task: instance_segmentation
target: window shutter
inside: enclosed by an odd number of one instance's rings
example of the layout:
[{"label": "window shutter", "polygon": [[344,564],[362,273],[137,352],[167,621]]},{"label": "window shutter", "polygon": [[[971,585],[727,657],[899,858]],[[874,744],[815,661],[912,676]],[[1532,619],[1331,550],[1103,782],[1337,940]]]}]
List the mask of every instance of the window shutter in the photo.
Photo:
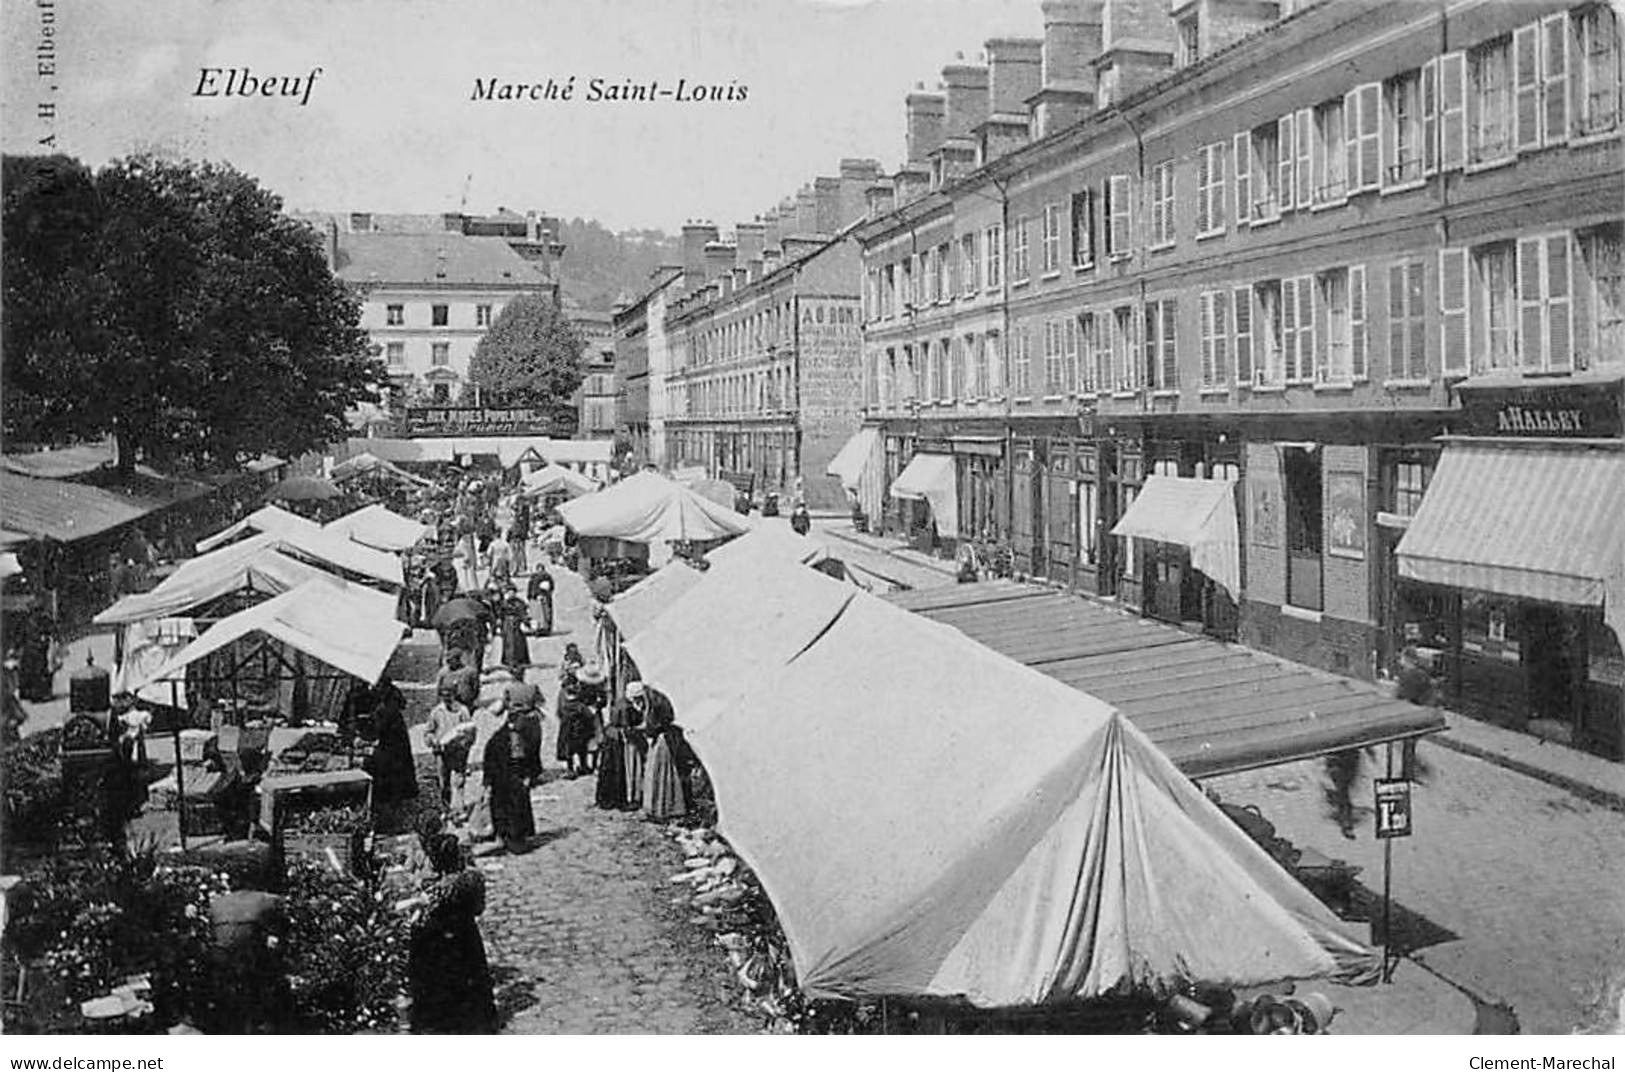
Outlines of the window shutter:
[{"label": "window shutter", "polygon": [[1440,142],[1440,166],[1446,170],[1462,168],[1466,158],[1466,65],[1464,52],[1453,52],[1439,57]]},{"label": "window shutter", "polygon": [[1345,190],[1350,193],[1361,189],[1360,176],[1359,132],[1360,128],[1360,91],[1356,89],[1346,93],[1343,100],[1344,149],[1345,157]]},{"label": "window shutter", "polygon": [[1233,153],[1235,160],[1235,216],[1238,226],[1246,224],[1251,217],[1251,155],[1250,134],[1243,132],[1235,135],[1233,139]]},{"label": "window shutter", "polygon": [[1208,149],[1204,147],[1196,152],[1197,181],[1196,218],[1196,233],[1201,234],[1211,229],[1209,206],[1210,157]]},{"label": "window shutter", "polygon": [[1544,341],[1542,327],[1544,307],[1543,264],[1543,242],[1539,239],[1524,239],[1517,242],[1517,288],[1519,311],[1519,345],[1521,362],[1525,368],[1538,370],[1544,367]]},{"label": "window shutter", "polygon": [[1239,287],[1232,290],[1233,308],[1233,321],[1235,332],[1235,350],[1236,382],[1240,385],[1248,385],[1253,381],[1252,354],[1251,296],[1250,288]]},{"label": "window shutter", "polygon": [[1225,188],[1227,173],[1227,147],[1220,141],[1210,146],[1212,181],[1214,185],[1211,197],[1210,224],[1217,229],[1222,229],[1225,225]]},{"label": "window shutter", "polygon": [[1389,335],[1387,375],[1389,379],[1398,380],[1406,378],[1407,372],[1404,361],[1405,355],[1405,280],[1406,266],[1401,264],[1390,265],[1388,276],[1388,317]]},{"label": "window shutter", "polygon": [[1201,358],[1201,382],[1204,387],[1213,385],[1213,326],[1212,305],[1214,296],[1214,292],[1203,292],[1199,297]]},{"label": "window shutter", "polygon": [[1420,381],[1427,380],[1426,338],[1427,324],[1422,312],[1424,305],[1424,283],[1425,267],[1423,262],[1417,260],[1409,265],[1406,273],[1407,293],[1407,307],[1410,312],[1410,358],[1411,364],[1408,373],[1409,378]]},{"label": "window shutter", "polygon": [[1115,193],[1116,177],[1108,177],[1103,187],[1102,213],[1103,221],[1105,225],[1102,229],[1104,241],[1103,254],[1108,257],[1116,252],[1115,239],[1114,215],[1116,203]]},{"label": "window shutter", "polygon": [[1541,144],[1541,121],[1542,117],[1540,56],[1541,52],[1540,27],[1537,22],[1517,29],[1513,36],[1513,59],[1515,94],[1515,146],[1520,151],[1538,149]]},{"label": "window shutter", "polygon": [[1302,277],[1298,280],[1299,358],[1300,373],[1305,380],[1312,381],[1315,373],[1313,345],[1317,330],[1317,323],[1314,305],[1315,290],[1313,277]]},{"label": "window shutter", "polygon": [[1540,23],[1542,32],[1543,120],[1544,144],[1549,145],[1565,142],[1568,136],[1569,90],[1569,17],[1565,12],[1544,18]]},{"label": "window shutter", "polygon": [[1162,319],[1161,341],[1162,345],[1161,363],[1162,371],[1162,387],[1173,390],[1178,384],[1177,364],[1176,307],[1175,299],[1169,298],[1163,300],[1160,304]]},{"label": "window shutter", "polygon": [[1439,65],[1436,59],[1427,62],[1421,69],[1419,106],[1422,122],[1423,175],[1431,176],[1439,171],[1439,100],[1438,87]]},{"label": "window shutter", "polygon": [[1569,235],[1564,233],[1545,238],[1545,288],[1547,329],[1546,348],[1548,367],[1554,370],[1572,368],[1574,363],[1572,309],[1572,267]]},{"label": "window shutter", "polygon": [[1349,295],[1349,318],[1351,367],[1354,380],[1361,381],[1367,379],[1366,296],[1366,270],[1364,266],[1352,266],[1348,272]]},{"label": "window shutter", "polygon": [[1470,333],[1467,306],[1467,250],[1460,248],[1444,249],[1439,252],[1440,277],[1441,347],[1441,366],[1445,375],[1461,375],[1467,372]]},{"label": "window shutter", "polygon": [[1287,279],[1281,282],[1280,310],[1282,329],[1280,342],[1283,358],[1286,382],[1296,382],[1299,378],[1299,362],[1297,350],[1297,280]]},{"label": "window shutter", "polygon": [[1214,353],[1214,386],[1223,386],[1228,384],[1229,376],[1228,350],[1229,346],[1229,330],[1224,291],[1211,292],[1214,333],[1213,343]]},{"label": "window shutter", "polygon": [[1293,206],[1294,180],[1294,123],[1292,115],[1288,114],[1277,121],[1277,183],[1278,207],[1282,212]]},{"label": "window shutter", "polygon": [[1312,113],[1308,108],[1297,111],[1296,122],[1296,203],[1302,208],[1306,208],[1311,204],[1314,174],[1312,163],[1312,148],[1314,141],[1312,133]]},{"label": "window shutter", "polygon": [[1369,83],[1357,89],[1361,100],[1360,111],[1360,189],[1369,190],[1378,188],[1380,184],[1380,170],[1381,114],[1381,87],[1379,83]]}]

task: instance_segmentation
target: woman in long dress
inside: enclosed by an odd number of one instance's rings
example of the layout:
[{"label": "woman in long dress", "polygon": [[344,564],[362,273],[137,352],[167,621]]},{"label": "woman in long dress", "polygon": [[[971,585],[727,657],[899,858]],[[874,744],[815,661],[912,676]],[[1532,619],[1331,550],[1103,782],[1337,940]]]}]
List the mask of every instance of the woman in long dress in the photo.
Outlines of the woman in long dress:
[{"label": "woman in long dress", "polygon": [[622,733],[623,766],[625,775],[627,807],[635,811],[642,807],[648,740],[644,729],[647,714],[648,694],[645,685],[640,681],[632,681],[625,687],[628,702],[627,724]]},{"label": "woman in long dress", "polygon": [[518,676],[522,675],[523,670],[530,662],[528,643],[524,629],[528,610],[510,581],[498,602],[497,609],[501,626],[501,662]]},{"label": "woman in long dress", "polygon": [[650,741],[644,795],[644,807],[649,818],[658,821],[667,821],[684,817],[688,811],[687,795],[679,765],[679,757],[685,746],[680,728],[676,726],[670,705],[663,695],[654,690],[646,690],[649,694],[649,710],[646,722]]},{"label": "woman in long dress", "polygon": [[631,702],[624,698],[613,703],[605,720],[603,736],[598,752],[597,779],[595,801],[597,807],[606,810],[624,810],[628,805],[624,742],[630,720]]},{"label": "woman in long dress", "polygon": [[520,723],[521,713],[509,705],[503,724],[492,735],[485,748],[483,766],[484,780],[489,792],[491,813],[495,835],[511,853],[517,854],[526,850],[536,831],[534,816],[529,795],[530,775],[527,770],[530,753],[523,728]]},{"label": "woman in long dress", "polygon": [[409,987],[412,1000],[411,1025],[414,1033],[451,1034],[493,1034],[499,1025],[491,975],[478,923],[485,906],[485,877],[478,871],[464,868],[461,846],[453,835],[441,833],[427,839],[426,852],[438,876],[422,894],[422,906],[411,925],[408,965]]}]

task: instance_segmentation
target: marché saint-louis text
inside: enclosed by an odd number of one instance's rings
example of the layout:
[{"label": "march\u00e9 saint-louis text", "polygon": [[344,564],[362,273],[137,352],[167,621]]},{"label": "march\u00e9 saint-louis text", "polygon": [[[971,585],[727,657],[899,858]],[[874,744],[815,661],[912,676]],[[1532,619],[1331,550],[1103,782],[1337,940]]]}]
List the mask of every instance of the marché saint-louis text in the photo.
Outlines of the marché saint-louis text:
[{"label": "march\u00e9 saint-louis text", "polygon": [[477,101],[640,102],[674,102],[741,103],[748,100],[749,87],[734,80],[723,83],[696,82],[682,77],[674,84],[663,84],[658,80],[610,79],[595,77],[582,81],[573,75],[562,79],[549,78],[535,82],[507,81],[496,78],[475,78],[470,99]]}]

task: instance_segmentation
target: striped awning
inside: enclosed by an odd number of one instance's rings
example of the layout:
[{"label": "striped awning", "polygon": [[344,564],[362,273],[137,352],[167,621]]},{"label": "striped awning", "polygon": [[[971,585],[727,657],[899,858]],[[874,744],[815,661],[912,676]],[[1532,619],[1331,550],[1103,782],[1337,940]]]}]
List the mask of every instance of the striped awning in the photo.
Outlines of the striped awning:
[{"label": "striped awning", "polygon": [[1617,570],[1625,541],[1625,451],[1601,448],[1458,442],[1448,444],[1421,504],[1396,550],[1400,576],[1416,581],[1567,605],[1594,606],[1603,603],[1609,577]]}]

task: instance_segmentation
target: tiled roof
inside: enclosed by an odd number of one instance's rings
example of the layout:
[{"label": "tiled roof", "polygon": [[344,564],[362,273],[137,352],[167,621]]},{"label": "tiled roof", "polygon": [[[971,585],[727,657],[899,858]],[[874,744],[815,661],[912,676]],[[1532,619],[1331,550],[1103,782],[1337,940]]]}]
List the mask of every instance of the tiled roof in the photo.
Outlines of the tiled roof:
[{"label": "tiled roof", "polygon": [[520,257],[504,239],[495,237],[468,237],[453,233],[423,234],[366,234],[340,234],[336,275],[349,282],[364,284],[417,284],[440,285],[473,284],[538,288],[551,280],[538,265]]},{"label": "tiled roof", "polygon": [[114,444],[110,441],[100,443],[86,444],[29,453],[7,454],[0,463],[6,471],[36,478],[65,479],[92,473],[116,461]]},{"label": "tiled roof", "polygon": [[134,521],[171,504],[209,492],[207,485],[175,480],[142,479],[140,492],[107,489],[65,480],[38,479],[0,469],[0,509],[4,513],[6,529],[32,537],[47,537],[65,542],[92,536]]}]

